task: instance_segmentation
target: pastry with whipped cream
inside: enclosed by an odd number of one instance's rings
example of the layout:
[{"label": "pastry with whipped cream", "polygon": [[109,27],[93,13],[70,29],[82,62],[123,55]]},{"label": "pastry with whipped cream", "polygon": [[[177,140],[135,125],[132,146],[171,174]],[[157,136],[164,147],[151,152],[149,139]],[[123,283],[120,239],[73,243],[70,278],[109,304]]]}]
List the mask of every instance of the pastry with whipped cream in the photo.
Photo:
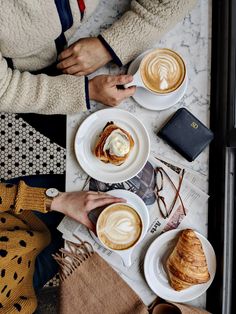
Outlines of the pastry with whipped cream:
[{"label": "pastry with whipped cream", "polygon": [[130,152],[134,145],[134,141],[132,137],[129,133],[112,122],[107,123],[99,137],[99,138],[95,146],[94,152],[97,158],[106,163],[111,163],[115,165],[119,165],[123,164],[128,157]]}]

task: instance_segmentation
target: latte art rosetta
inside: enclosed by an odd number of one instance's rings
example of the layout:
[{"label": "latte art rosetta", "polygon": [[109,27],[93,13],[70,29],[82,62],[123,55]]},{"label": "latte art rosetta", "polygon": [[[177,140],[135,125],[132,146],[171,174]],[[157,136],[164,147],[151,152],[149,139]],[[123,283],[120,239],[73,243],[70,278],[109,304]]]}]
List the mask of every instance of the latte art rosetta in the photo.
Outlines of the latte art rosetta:
[{"label": "latte art rosetta", "polygon": [[126,205],[120,205],[115,205],[111,208],[103,212],[99,218],[98,225],[99,223],[98,233],[99,237],[105,245],[113,249],[121,250],[126,249],[132,246],[139,238],[141,233],[142,227],[141,219],[134,209]]},{"label": "latte art rosetta", "polygon": [[185,75],[185,67],[184,63],[182,59],[179,55],[172,51],[167,49],[157,49],[146,56],[142,61],[140,70],[143,82],[147,88],[155,92],[160,93],[167,93],[174,90],[179,87],[182,83],[184,79]]}]

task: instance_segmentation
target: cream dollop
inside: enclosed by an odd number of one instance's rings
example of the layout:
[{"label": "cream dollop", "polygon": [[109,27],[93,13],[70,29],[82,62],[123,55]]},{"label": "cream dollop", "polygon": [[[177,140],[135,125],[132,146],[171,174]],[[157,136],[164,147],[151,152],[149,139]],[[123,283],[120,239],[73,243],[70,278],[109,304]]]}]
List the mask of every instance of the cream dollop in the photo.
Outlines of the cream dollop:
[{"label": "cream dollop", "polygon": [[117,129],[117,130],[112,131],[110,135],[107,138],[104,145],[103,150],[104,152],[108,150],[110,155],[114,155],[119,157],[123,157],[124,156],[129,152],[130,148],[130,143],[128,138],[126,134],[121,131],[122,130]]},{"label": "cream dollop", "polygon": [[134,216],[132,212],[128,212],[127,210],[119,210],[112,213],[110,213],[103,228],[99,230],[106,236],[108,240],[115,244],[118,244],[127,245],[131,243],[137,239],[137,227],[137,218],[135,217]]}]

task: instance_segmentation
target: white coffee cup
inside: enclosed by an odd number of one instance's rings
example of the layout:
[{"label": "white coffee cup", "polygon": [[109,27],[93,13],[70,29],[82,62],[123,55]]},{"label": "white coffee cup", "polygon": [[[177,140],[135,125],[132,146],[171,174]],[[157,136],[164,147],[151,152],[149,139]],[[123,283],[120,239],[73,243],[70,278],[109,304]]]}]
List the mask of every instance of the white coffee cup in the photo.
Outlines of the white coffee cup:
[{"label": "white coffee cup", "polygon": [[142,240],[145,236],[147,232],[149,225],[149,215],[148,210],[146,206],[141,208],[134,208],[134,206],[130,204],[126,203],[117,203],[109,206],[104,209],[104,211],[105,211],[114,206],[121,205],[125,205],[132,208],[138,215],[142,223],[142,228],[141,233],[137,241],[130,247],[126,249],[118,250],[113,249],[106,245],[103,241],[99,235],[99,217],[100,219],[102,212],[98,218],[96,226],[97,235],[99,240],[104,247],[109,250],[117,253],[122,259],[126,267],[130,267],[132,263],[131,258],[132,253],[134,249]]},{"label": "white coffee cup", "polygon": [[141,62],[137,71],[133,76],[133,81],[125,85],[125,88],[132,86],[142,87],[150,92],[155,95],[162,96],[169,95],[174,93],[178,91],[185,82],[187,77],[187,72],[185,63],[182,57],[176,52],[172,50],[165,48],[159,48],[151,51],[144,56]]}]

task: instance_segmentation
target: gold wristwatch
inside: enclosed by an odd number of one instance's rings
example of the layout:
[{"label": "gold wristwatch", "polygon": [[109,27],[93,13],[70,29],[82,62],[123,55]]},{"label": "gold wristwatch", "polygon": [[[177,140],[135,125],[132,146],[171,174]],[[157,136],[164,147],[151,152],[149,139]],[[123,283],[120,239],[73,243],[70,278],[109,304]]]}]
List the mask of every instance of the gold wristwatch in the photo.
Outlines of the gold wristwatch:
[{"label": "gold wristwatch", "polygon": [[52,202],[55,197],[59,196],[60,192],[55,188],[50,188],[45,191],[45,202],[47,211],[50,211],[51,210],[51,206]]}]

